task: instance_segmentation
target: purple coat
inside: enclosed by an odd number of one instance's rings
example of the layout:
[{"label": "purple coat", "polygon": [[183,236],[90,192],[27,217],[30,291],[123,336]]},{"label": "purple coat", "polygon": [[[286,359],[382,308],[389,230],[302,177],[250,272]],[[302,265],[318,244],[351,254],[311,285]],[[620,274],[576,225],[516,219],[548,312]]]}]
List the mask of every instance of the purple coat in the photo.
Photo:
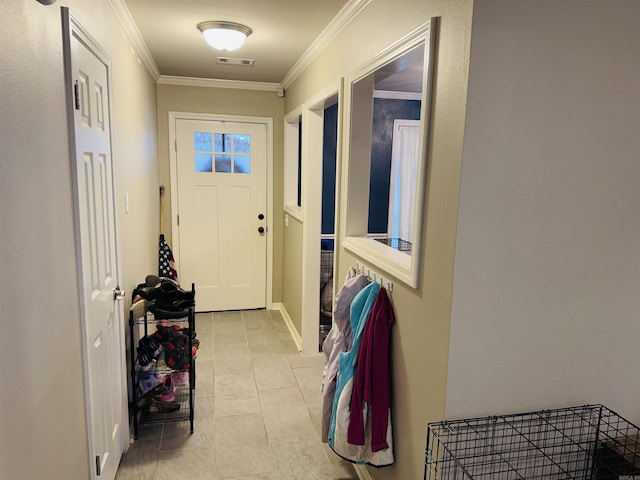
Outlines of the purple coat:
[{"label": "purple coat", "polygon": [[363,418],[363,407],[364,401],[370,405],[370,409],[366,410],[369,414],[371,425],[371,451],[375,452],[389,448],[386,438],[391,400],[391,385],[389,349],[391,328],[395,320],[393,309],[384,288],[380,288],[363,332],[354,379],[351,401],[350,420],[348,430],[348,443],[355,445],[365,445],[365,423],[367,419]]}]

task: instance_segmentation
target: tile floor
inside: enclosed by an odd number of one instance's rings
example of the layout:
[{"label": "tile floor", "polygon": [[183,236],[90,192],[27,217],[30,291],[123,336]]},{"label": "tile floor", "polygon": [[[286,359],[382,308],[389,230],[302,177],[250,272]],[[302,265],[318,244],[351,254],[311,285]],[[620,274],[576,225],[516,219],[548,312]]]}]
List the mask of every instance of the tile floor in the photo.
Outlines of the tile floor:
[{"label": "tile floor", "polygon": [[321,381],[324,358],[322,354],[306,356],[299,354],[279,311],[251,311],[198,314],[196,318],[196,330],[201,343],[198,353],[194,432],[190,435],[188,421],[140,427],[139,437],[122,457],[116,480],[164,480],[174,478],[202,479],[271,480],[354,480],[358,478],[351,464],[342,460],[320,441]]}]

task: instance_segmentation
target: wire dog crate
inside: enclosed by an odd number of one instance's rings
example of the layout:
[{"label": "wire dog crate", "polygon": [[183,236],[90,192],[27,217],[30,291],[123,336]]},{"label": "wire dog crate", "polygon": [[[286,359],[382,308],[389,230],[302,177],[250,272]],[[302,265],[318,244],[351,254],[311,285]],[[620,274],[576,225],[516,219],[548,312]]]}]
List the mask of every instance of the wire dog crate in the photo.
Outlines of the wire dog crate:
[{"label": "wire dog crate", "polygon": [[428,429],[424,480],[515,479],[543,479],[559,480],[573,479],[596,480],[640,480],[640,432],[638,428],[614,412],[601,405],[584,406],[519,414],[430,423]]}]

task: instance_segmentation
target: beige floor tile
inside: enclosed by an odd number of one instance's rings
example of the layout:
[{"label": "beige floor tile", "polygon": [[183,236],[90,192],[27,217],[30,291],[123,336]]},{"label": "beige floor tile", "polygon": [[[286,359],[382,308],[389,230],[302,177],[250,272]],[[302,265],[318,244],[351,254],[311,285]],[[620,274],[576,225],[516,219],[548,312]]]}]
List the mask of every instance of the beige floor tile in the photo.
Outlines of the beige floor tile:
[{"label": "beige floor tile", "polygon": [[195,329],[198,335],[199,336],[210,333],[212,332],[213,324],[213,313],[197,313],[195,319],[195,324],[196,328]]},{"label": "beige floor tile", "polygon": [[311,403],[311,400],[322,396],[322,374],[323,370],[322,366],[311,366],[313,367],[295,368],[294,367],[293,372],[298,385],[307,403]]},{"label": "beige floor tile", "polygon": [[160,449],[162,451],[186,448],[213,448],[214,434],[214,396],[200,396],[195,398],[194,417],[194,431],[192,435],[190,432],[190,425],[189,421],[175,422],[167,423],[163,431]]},{"label": "beige floor tile", "polygon": [[182,449],[207,448],[213,450],[213,426],[210,420],[206,419],[196,423],[194,420],[194,432],[190,434],[190,426],[189,421],[175,422],[166,424],[160,447],[160,452]]},{"label": "beige floor tile", "polygon": [[195,393],[197,396],[206,395],[212,395],[214,392],[214,387],[213,376],[214,364],[213,360],[201,360],[199,357],[196,361],[196,384]]},{"label": "beige floor tile", "polygon": [[207,395],[205,396],[198,396],[195,400],[194,417],[196,421],[204,420],[208,418],[213,418],[215,411],[215,399],[214,395]]},{"label": "beige floor tile", "polygon": [[301,353],[287,354],[286,356],[292,368],[301,368],[319,366],[324,368],[325,361],[325,357],[323,353],[305,355]]},{"label": "beige floor tile", "polygon": [[262,415],[240,415],[225,417],[216,417],[215,422],[216,438],[215,442],[216,462],[224,478],[229,478],[246,475],[269,472],[273,471],[273,468]]},{"label": "beige floor tile", "polygon": [[230,375],[253,374],[253,369],[252,358],[248,344],[246,342],[241,344],[231,344],[220,347],[216,347],[214,354],[214,376],[223,375]]},{"label": "beige floor tile", "polygon": [[272,318],[268,310],[249,310],[242,312],[242,317],[247,333],[257,330],[275,330]]},{"label": "beige floor tile", "polygon": [[279,478],[283,480],[334,480],[334,473],[316,434],[311,435],[297,436],[270,439],[269,443],[273,458],[275,468]]},{"label": "beige floor tile", "polygon": [[297,384],[289,363],[284,355],[270,354],[265,355],[253,355],[253,367],[256,383],[258,390],[288,387],[295,387]]},{"label": "beige floor tile", "polygon": [[349,462],[342,460],[337,463],[330,463],[331,467],[335,480],[358,480],[358,476],[355,472],[353,465]]},{"label": "beige floor tile", "polygon": [[216,447],[227,446],[231,447],[253,442],[261,442],[266,440],[266,434],[262,414],[251,414],[249,415],[242,415],[227,417],[216,417],[214,426],[217,432]]},{"label": "beige floor tile", "polygon": [[234,415],[239,415],[261,413],[255,382],[253,375],[223,375],[214,377],[215,391],[215,414],[220,417]]},{"label": "beige floor tile", "polygon": [[281,333],[290,333],[281,313],[278,311],[269,311],[271,323],[277,332]]},{"label": "beige floor tile", "polygon": [[247,340],[250,350],[253,355],[268,354],[281,354],[292,353],[290,349],[283,343],[277,333],[270,331],[254,331],[247,333]]},{"label": "beige floor tile", "polygon": [[252,398],[233,400],[216,400],[216,416],[231,416],[247,414],[260,413],[261,411],[259,401],[257,397]]},{"label": "beige floor tile", "polygon": [[286,332],[279,332],[278,337],[283,348],[282,353],[287,354],[285,355],[299,354],[300,352],[291,335],[288,331]]},{"label": "beige floor tile", "polygon": [[199,332],[197,332],[197,338],[200,342],[200,347],[197,351],[197,360],[201,361],[204,360],[213,360],[214,350],[214,345],[213,340],[214,336],[213,333],[206,333],[202,334]]},{"label": "beige floor tile", "polygon": [[250,374],[243,374],[241,375],[219,375],[214,377],[215,398],[217,406],[217,401],[222,399],[235,400],[239,400],[257,397],[257,392],[254,375]]},{"label": "beige floor tile", "polygon": [[223,316],[214,320],[213,333],[214,348],[220,345],[242,343],[246,343],[246,335],[245,326],[242,320],[242,317],[239,312],[231,312],[237,314],[235,315]]},{"label": "beige floor tile", "polygon": [[225,312],[216,312],[212,313],[214,326],[214,330],[218,326],[226,324],[228,322],[234,322],[242,319],[242,312],[238,311],[229,311]]},{"label": "beige floor tile", "polygon": [[[138,428],[138,437],[131,448],[140,449],[145,449],[158,451],[164,427],[162,423],[157,424],[139,425]],[[133,436],[133,428],[131,428],[131,433]]]},{"label": "beige floor tile", "polygon": [[140,448],[139,445],[137,449],[132,447],[122,457],[119,468],[116,475],[116,480],[154,480],[156,477],[158,458],[158,449]]},{"label": "beige floor tile", "polygon": [[252,442],[231,447],[229,446],[223,446],[216,449],[215,455],[216,465],[221,474],[222,478],[235,478],[250,475],[273,472],[272,454],[266,441],[260,442]]},{"label": "beige floor tile", "polygon": [[161,453],[158,460],[157,479],[183,478],[193,480],[218,480],[224,478],[220,473],[217,466],[213,448],[196,448],[192,449],[179,449]]},{"label": "beige floor tile", "polygon": [[258,392],[264,417],[264,422],[269,439],[296,435],[301,435],[315,433],[316,431],[303,398],[298,388],[294,387],[292,388],[286,388],[267,390],[263,390]]}]

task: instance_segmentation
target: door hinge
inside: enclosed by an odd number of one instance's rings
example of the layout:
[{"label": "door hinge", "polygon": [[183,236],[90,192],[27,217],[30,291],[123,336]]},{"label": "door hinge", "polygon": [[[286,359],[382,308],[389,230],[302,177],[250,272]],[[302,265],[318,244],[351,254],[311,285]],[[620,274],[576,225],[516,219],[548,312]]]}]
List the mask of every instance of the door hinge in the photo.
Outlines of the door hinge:
[{"label": "door hinge", "polygon": [[80,110],[79,88],[79,87],[77,79],[74,85],[74,96],[75,110]]},{"label": "door hinge", "polygon": [[177,216],[177,226],[178,226],[180,225],[180,221],[179,214]]},{"label": "door hinge", "polygon": [[178,139],[174,140],[174,149],[177,153],[177,140]]},{"label": "door hinge", "polygon": [[96,475],[99,476],[101,475],[101,468],[100,455],[96,455]]}]

